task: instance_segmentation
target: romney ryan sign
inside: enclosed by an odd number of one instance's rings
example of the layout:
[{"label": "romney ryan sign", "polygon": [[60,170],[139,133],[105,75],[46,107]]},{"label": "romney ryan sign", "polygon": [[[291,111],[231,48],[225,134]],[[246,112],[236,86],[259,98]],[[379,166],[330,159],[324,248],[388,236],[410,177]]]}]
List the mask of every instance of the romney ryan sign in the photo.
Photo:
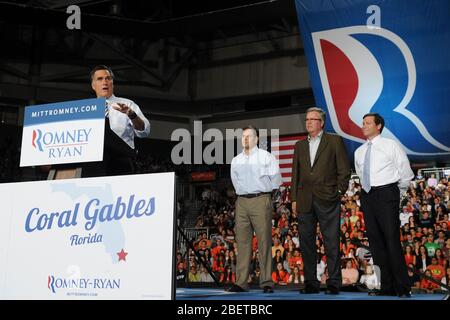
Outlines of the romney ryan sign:
[{"label": "romney ryan sign", "polygon": [[104,126],[105,106],[105,98],[99,99],[89,99],[31,106],[25,107],[24,124],[22,142],[20,166],[46,165],[68,163],[99,161],[103,159]]}]

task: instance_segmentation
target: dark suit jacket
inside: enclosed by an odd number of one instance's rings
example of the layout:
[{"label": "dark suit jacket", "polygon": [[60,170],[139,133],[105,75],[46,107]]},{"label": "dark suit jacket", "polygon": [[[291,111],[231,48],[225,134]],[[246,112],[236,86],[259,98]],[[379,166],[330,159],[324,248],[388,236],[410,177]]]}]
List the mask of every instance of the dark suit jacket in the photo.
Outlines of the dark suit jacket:
[{"label": "dark suit jacket", "polygon": [[304,213],[310,211],[313,197],[325,205],[329,205],[338,200],[340,196],[339,191],[343,194],[347,191],[350,175],[350,168],[349,161],[344,143],[342,137],[324,132],[319,145],[313,166],[311,167],[309,144],[308,140],[298,141],[295,146],[293,165],[292,188],[291,192],[292,202],[297,201],[297,212]]}]

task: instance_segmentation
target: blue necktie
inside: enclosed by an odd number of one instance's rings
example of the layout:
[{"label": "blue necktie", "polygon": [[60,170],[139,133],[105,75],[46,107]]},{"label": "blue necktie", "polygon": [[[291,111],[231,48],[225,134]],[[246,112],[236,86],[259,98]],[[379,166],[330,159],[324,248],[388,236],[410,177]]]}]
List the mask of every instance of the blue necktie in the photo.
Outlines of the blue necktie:
[{"label": "blue necktie", "polygon": [[364,160],[363,173],[362,186],[364,190],[368,193],[369,192],[371,188],[370,177],[370,163],[371,147],[372,143],[369,141],[367,145],[367,148]]}]

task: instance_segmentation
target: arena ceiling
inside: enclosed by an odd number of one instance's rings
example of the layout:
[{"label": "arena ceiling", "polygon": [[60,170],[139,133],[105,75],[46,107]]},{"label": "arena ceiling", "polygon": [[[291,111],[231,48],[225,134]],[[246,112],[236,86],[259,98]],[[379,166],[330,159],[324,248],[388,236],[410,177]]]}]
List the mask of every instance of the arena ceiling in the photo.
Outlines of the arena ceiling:
[{"label": "arena ceiling", "polygon": [[[168,92],[182,69],[193,63],[200,67],[213,63],[203,60],[199,48],[208,47],[214,40],[254,34],[260,39],[262,35],[271,41],[273,49],[269,54],[247,56],[226,60],[218,63],[242,63],[263,58],[297,54],[303,54],[301,49],[294,52],[285,50],[269,35],[273,31],[291,34],[297,23],[294,1],[289,0],[249,1],[229,0],[225,1],[147,0],[126,1],[114,0],[30,0],[0,1],[0,36],[4,45],[0,53],[0,71],[18,79],[20,84],[0,83],[0,101],[5,105],[26,105],[38,89],[41,97],[34,103],[47,102],[45,97],[58,95],[57,89],[43,86],[50,81],[72,85],[86,83],[87,70],[97,64],[107,64],[115,68],[121,76],[116,80],[120,84],[135,85],[154,89],[162,93],[149,98],[144,103],[158,100],[159,110],[152,110],[157,113],[184,115],[199,114],[210,111],[211,101],[188,101],[171,98]],[[155,43],[181,48],[175,60],[171,62],[170,67],[161,72],[159,58],[144,58],[148,47]],[[242,101],[249,106],[246,111],[252,111],[252,105],[258,105],[259,101],[272,101],[271,106],[276,105],[279,98],[282,106],[289,112],[289,93],[284,93],[280,98],[277,94],[221,99],[220,104]],[[82,29],[74,33],[66,28],[67,6],[77,4],[81,9]],[[87,54],[90,48],[100,43],[116,55],[112,57],[97,57]],[[305,102],[313,101],[312,93],[310,89],[291,93]],[[47,73],[40,68],[43,64],[64,65],[59,72]],[[144,72],[148,80],[142,81],[138,75]],[[190,103],[190,108],[186,108],[186,103]]]}]

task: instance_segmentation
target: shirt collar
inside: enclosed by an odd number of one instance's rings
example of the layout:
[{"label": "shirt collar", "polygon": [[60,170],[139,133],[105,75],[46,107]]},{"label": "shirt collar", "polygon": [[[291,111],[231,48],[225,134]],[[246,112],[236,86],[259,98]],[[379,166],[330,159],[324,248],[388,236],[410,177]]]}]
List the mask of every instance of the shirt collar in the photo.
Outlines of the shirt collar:
[{"label": "shirt collar", "polygon": [[318,135],[314,138],[312,138],[308,133],[308,140],[309,142],[317,140],[320,140],[323,134],[323,130],[321,130]]},{"label": "shirt collar", "polygon": [[378,135],[371,139],[372,140],[368,139],[367,140],[366,144],[368,144],[370,142],[373,144],[375,144],[380,140],[381,134],[378,134]]},{"label": "shirt collar", "polygon": [[257,146],[254,146],[250,151],[249,155],[246,154],[244,150],[242,152],[244,156],[250,156],[257,152],[258,148]]}]

